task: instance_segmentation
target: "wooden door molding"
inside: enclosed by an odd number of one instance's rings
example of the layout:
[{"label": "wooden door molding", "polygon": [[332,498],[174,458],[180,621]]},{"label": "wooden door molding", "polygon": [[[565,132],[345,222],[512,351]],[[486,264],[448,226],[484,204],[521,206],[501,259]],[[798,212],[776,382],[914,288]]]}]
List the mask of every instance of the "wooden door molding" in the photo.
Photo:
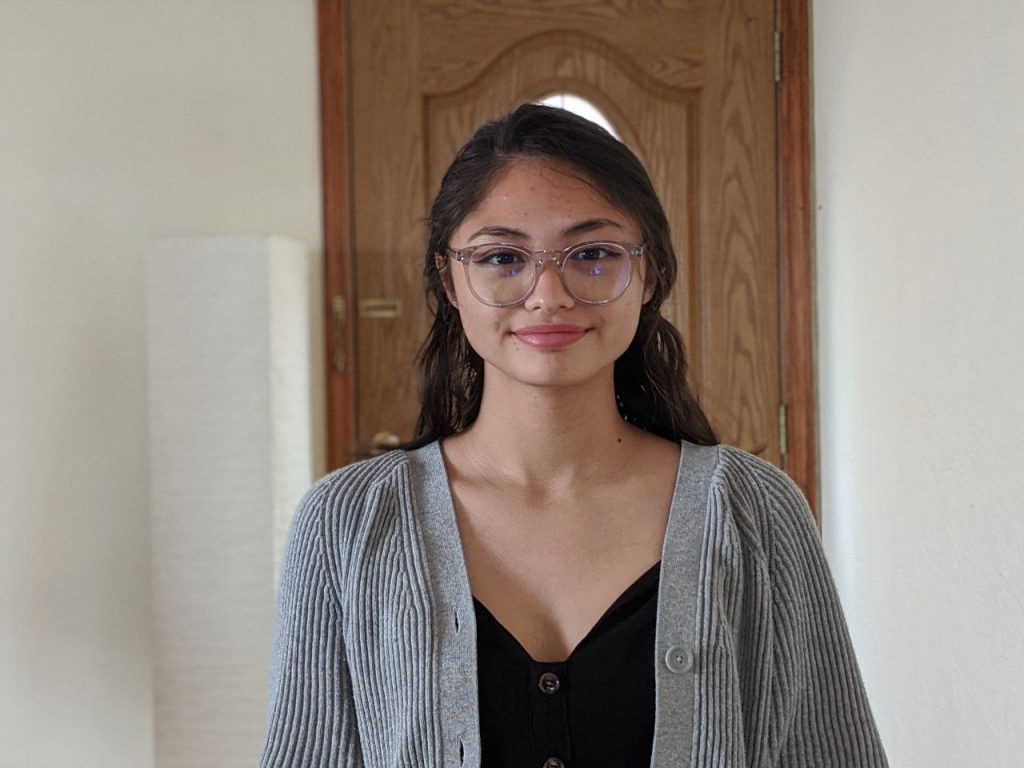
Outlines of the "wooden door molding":
[{"label": "wooden door molding", "polygon": [[355,438],[354,419],[356,401],[355,378],[353,367],[356,313],[353,309],[351,185],[350,145],[349,46],[346,37],[348,0],[318,0],[318,25],[322,190],[323,211],[324,311],[326,354],[326,401],[327,469],[334,469],[349,462]]},{"label": "wooden door molding", "polygon": [[[778,23],[781,33],[783,75],[777,91],[780,277],[781,390],[787,409],[787,452],[784,467],[804,491],[815,510],[818,504],[817,400],[814,351],[814,282],[811,91],[810,70],[810,0],[778,0]],[[327,366],[328,465],[332,469],[351,461],[355,438],[356,385],[353,371],[346,361],[353,360],[356,314],[353,305],[353,270],[351,196],[351,133],[348,23],[349,0],[318,0],[324,241]],[[340,315],[337,298],[345,301]]]},{"label": "wooden door molding", "polygon": [[786,405],[787,445],[785,469],[805,493],[817,517],[819,513],[818,428],[816,373],[816,345],[813,156],[813,132],[811,24],[810,0],[778,0],[778,25],[781,35],[781,77],[778,89],[778,148],[780,271],[780,326],[782,337],[781,372],[783,401]]}]

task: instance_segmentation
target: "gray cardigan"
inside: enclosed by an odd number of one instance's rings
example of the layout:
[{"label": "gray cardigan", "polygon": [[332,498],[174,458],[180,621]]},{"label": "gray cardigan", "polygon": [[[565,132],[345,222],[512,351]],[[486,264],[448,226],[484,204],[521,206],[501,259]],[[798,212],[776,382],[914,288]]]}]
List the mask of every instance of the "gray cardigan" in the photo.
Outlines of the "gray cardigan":
[{"label": "gray cardigan", "polygon": [[[293,523],[281,579],[267,735],[260,766],[475,767],[480,765],[475,614],[452,501],[438,443],[412,452],[397,451],[343,468],[321,480],[305,495]],[[778,766],[786,768],[882,767],[887,765],[816,528],[800,490],[777,468],[737,449],[684,444],[663,548],[656,631],[656,726],[651,767],[733,768]]]}]

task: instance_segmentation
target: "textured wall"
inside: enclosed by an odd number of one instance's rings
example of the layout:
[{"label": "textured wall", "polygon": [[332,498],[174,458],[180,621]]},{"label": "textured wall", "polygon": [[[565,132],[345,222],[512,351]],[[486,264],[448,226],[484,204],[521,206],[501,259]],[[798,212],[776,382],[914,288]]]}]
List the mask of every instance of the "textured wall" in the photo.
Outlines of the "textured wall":
[{"label": "textured wall", "polygon": [[1020,595],[1024,577],[1024,478],[1019,457],[1024,424],[1024,184],[1024,72],[1019,54],[1024,33],[1024,4],[1011,0],[970,4],[948,1],[815,3],[819,296],[824,531],[875,709],[894,767],[1020,766],[1024,747],[1024,609]]}]

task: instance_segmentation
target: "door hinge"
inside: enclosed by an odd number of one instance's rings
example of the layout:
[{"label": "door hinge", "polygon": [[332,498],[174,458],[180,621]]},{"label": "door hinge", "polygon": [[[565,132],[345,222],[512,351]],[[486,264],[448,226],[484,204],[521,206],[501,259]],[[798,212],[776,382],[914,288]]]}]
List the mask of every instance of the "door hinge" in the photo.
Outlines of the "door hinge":
[{"label": "door hinge", "polygon": [[331,301],[331,315],[333,323],[333,373],[342,374],[346,372],[347,364],[344,341],[344,329],[346,318],[346,301],[343,296],[335,295]]},{"label": "door hinge", "polygon": [[781,82],[783,61],[782,58],[782,34],[781,30],[775,30],[774,35],[774,81],[777,83]]},{"label": "door hinge", "polygon": [[786,457],[788,450],[788,411],[787,407],[784,403],[779,405],[778,417],[779,421],[779,438],[780,452],[781,456]]}]

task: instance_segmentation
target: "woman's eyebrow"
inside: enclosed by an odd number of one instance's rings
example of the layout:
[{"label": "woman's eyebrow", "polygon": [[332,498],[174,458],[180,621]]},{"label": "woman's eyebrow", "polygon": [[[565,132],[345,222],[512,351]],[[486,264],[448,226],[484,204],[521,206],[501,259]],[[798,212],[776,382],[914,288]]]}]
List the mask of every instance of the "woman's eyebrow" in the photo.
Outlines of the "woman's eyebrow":
[{"label": "woman's eyebrow", "polygon": [[[622,224],[613,220],[605,218],[594,218],[578,222],[563,230],[563,236],[572,237],[596,230],[608,227],[619,229],[623,228]],[[468,240],[473,240],[483,235],[500,237],[528,239],[530,234],[512,227],[501,225],[489,225],[479,229],[470,236]]]},{"label": "woman's eyebrow", "polygon": [[482,235],[502,237],[523,238],[528,238],[527,233],[517,229],[510,227],[498,225],[490,225],[479,229],[470,236],[469,240],[473,240]]},{"label": "woman's eyebrow", "polygon": [[586,233],[598,229],[609,227],[623,229],[622,224],[613,220],[605,218],[589,219],[579,222],[564,230],[564,235],[568,237]]}]

